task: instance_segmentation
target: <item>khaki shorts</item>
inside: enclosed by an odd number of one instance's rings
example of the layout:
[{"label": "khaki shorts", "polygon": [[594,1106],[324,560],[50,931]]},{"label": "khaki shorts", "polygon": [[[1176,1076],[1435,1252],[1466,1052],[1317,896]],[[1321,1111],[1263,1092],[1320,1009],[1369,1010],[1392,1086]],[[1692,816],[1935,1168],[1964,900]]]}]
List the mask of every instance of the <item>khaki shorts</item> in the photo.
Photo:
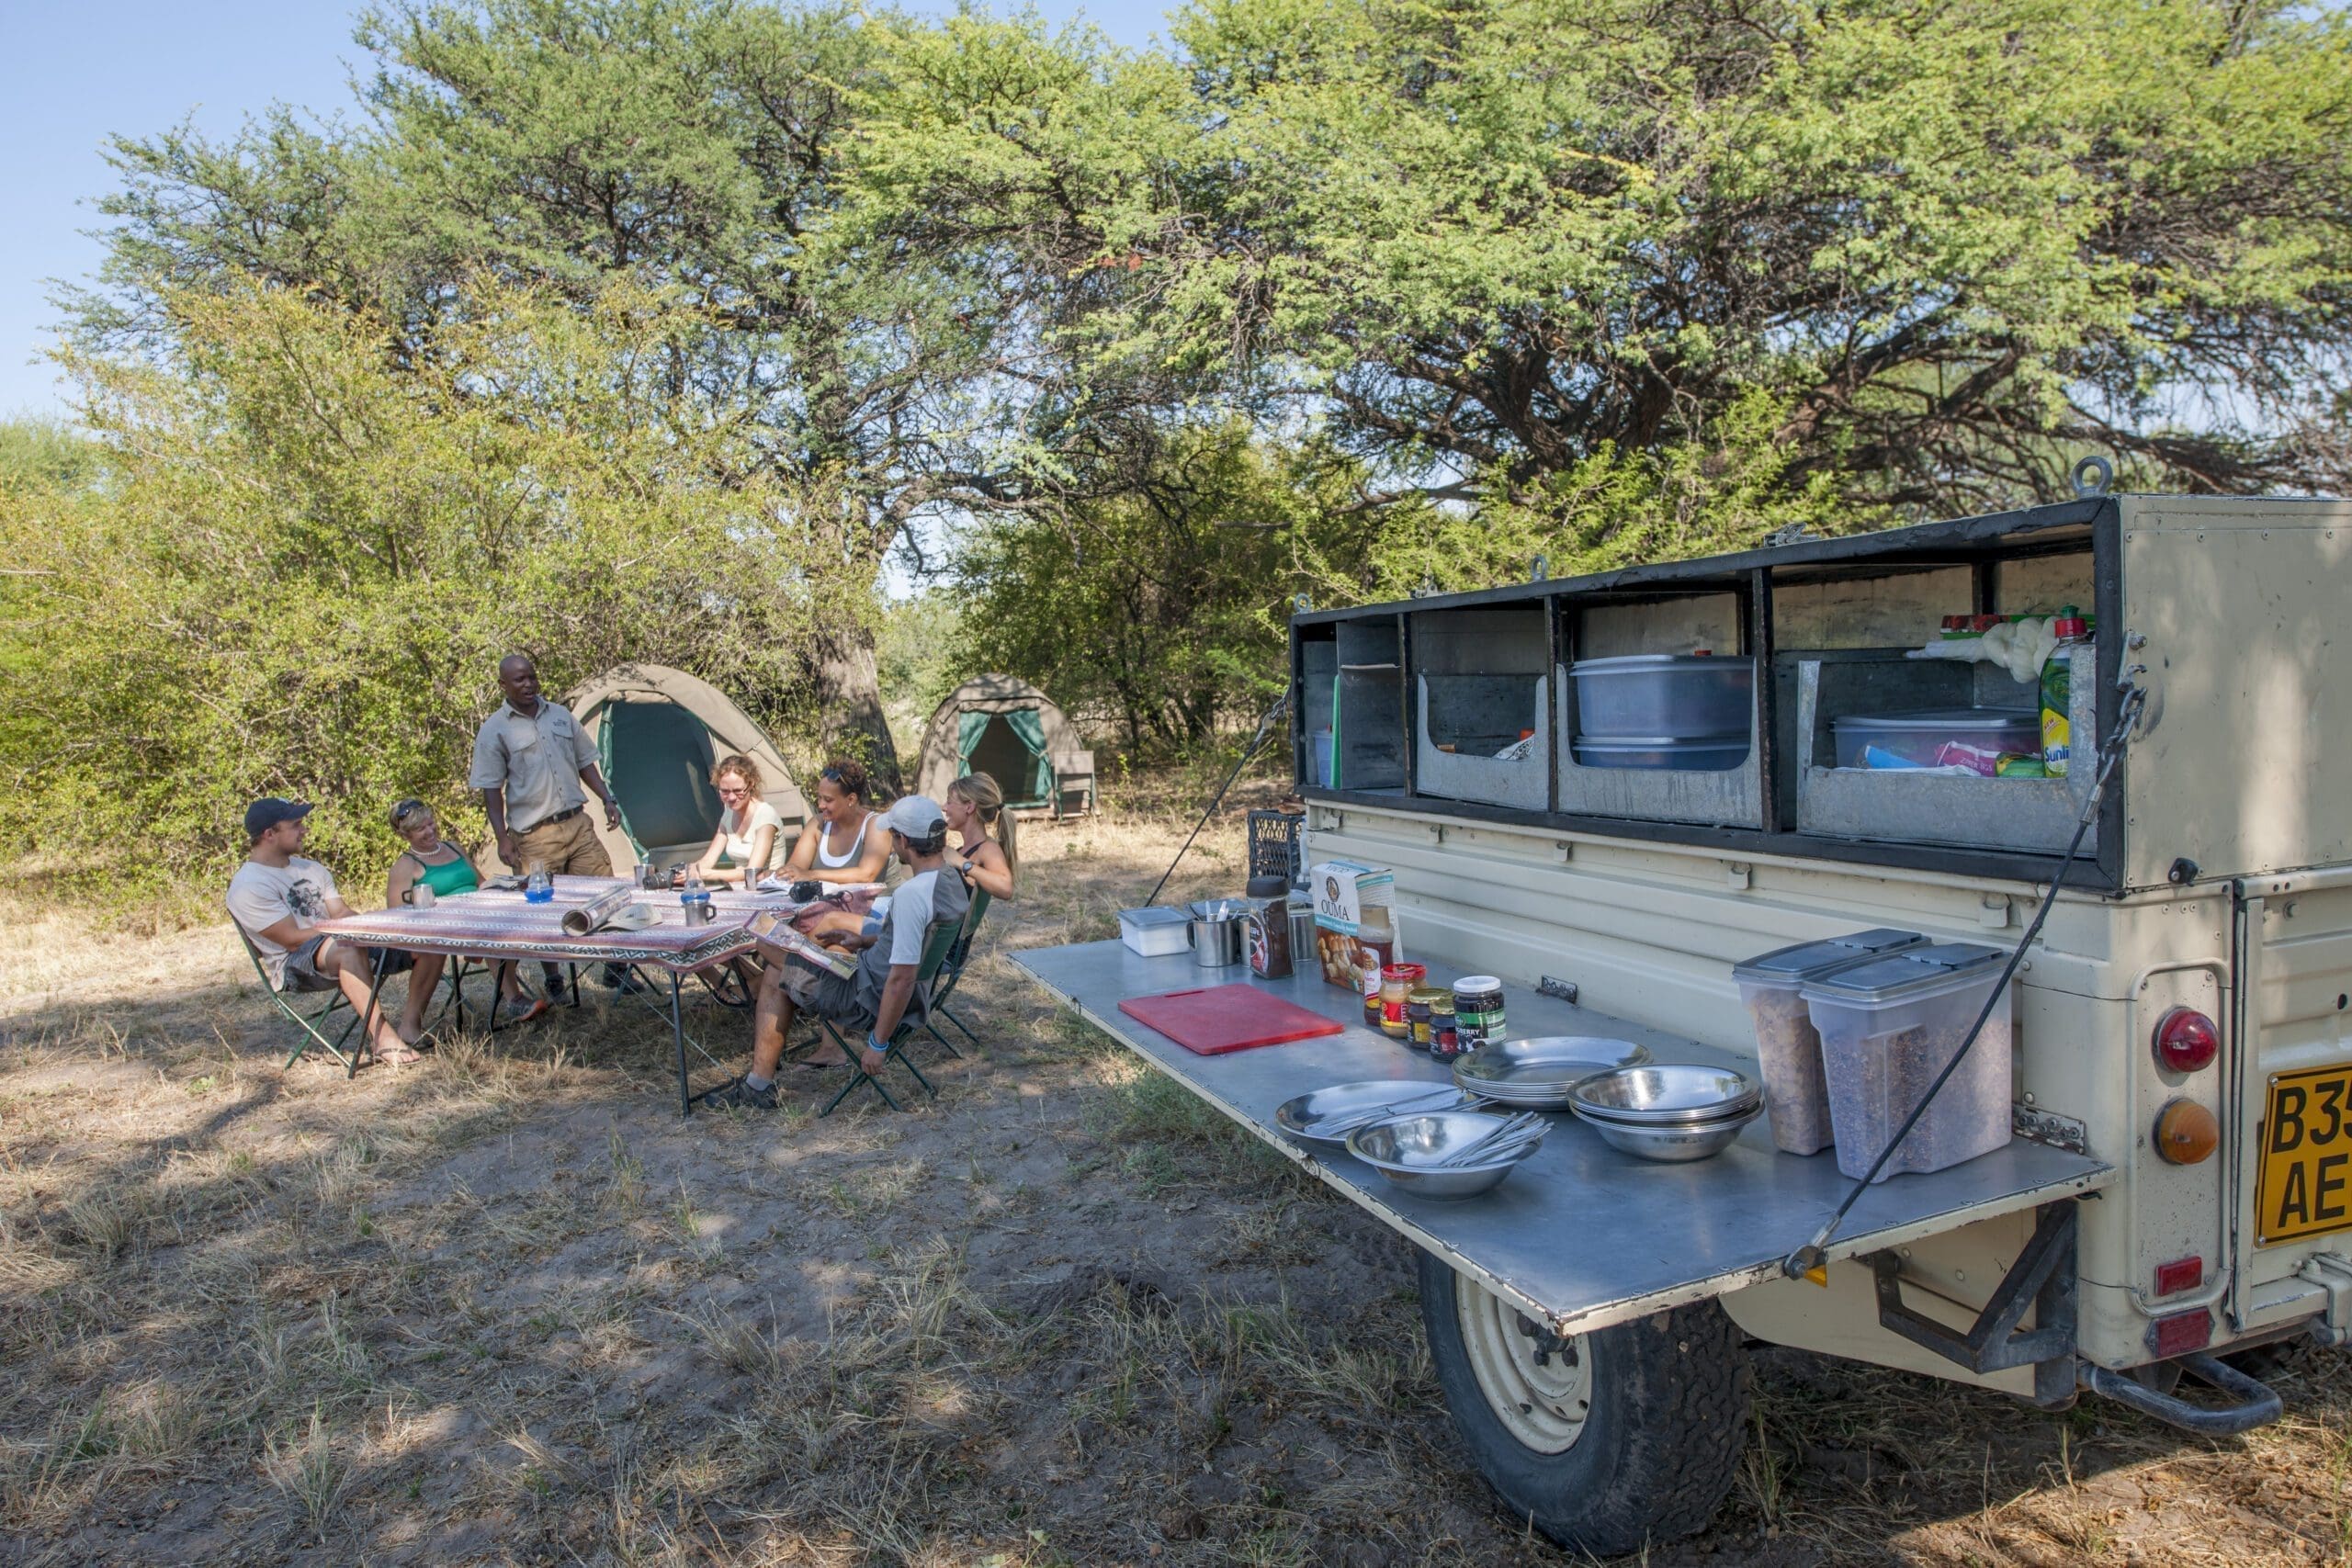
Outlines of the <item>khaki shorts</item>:
[{"label": "khaki shorts", "polygon": [[601,806],[593,806],[561,821],[539,823],[516,835],[522,864],[515,869],[526,872],[537,861],[551,874],[612,875],[610,859],[592,824],[588,811],[601,809]]}]

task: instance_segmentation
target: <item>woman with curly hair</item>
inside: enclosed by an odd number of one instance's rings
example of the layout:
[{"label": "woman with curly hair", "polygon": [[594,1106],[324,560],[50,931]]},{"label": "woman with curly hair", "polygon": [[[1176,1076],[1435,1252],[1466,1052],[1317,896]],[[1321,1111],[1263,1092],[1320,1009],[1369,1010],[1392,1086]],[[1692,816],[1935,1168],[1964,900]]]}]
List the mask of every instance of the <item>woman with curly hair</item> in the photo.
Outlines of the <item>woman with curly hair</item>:
[{"label": "woman with curly hair", "polygon": [[709,846],[694,869],[705,884],[741,883],[748,889],[755,886],[760,876],[778,868],[783,863],[777,848],[782,828],[780,814],[761,795],[762,777],[756,764],[745,755],[733,754],[716,763],[711,777],[723,807],[722,817]]}]

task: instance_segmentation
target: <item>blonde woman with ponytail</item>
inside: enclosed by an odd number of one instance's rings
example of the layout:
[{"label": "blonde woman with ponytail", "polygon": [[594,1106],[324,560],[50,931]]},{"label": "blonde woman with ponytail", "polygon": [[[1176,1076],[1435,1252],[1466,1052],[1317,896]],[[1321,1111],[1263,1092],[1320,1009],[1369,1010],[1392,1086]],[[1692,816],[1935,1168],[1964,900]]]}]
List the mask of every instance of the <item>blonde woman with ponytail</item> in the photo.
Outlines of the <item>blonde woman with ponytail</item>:
[{"label": "blonde woman with ponytail", "polygon": [[1005,812],[1001,789],[989,773],[976,773],[958,777],[947,786],[942,807],[952,839],[947,854],[952,864],[959,863],[967,884],[1007,902],[1013,897],[1017,863],[1015,818]]}]

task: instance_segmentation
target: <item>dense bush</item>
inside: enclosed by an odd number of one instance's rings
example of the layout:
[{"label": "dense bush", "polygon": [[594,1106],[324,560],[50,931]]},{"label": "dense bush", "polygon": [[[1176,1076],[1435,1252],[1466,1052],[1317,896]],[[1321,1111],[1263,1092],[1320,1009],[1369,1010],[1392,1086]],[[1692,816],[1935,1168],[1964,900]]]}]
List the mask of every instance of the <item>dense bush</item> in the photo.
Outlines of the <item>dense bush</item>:
[{"label": "dense bush", "polygon": [[517,648],[535,654],[551,692],[631,657],[683,665],[729,686],[756,685],[807,635],[811,592],[796,498],[734,460],[740,434],[655,373],[681,320],[673,303],[615,287],[582,310],[483,283],[421,362],[387,364],[382,322],[254,287],[178,299],[180,362],[168,371],[114,360],[81,360],[107,474],[95,489],[19,484],[0,500],[0,546],[12,564],[0,640],[12,681],[0,741],[8,777],[8,838],[71,876],[218,873],[243,852],[240,814],[248,798],[275,793],[319,800],[313,843],[352,873],[390,859],[381,811],[403,792],[457,806],[475,727],[495,703],[494,663]]}]

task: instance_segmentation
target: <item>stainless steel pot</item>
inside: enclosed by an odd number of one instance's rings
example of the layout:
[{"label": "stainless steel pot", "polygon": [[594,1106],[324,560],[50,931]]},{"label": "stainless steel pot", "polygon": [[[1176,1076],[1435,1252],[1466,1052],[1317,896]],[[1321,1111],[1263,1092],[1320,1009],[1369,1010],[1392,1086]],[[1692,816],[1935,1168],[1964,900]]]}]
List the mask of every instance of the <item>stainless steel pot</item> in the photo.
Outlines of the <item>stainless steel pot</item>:
[{"label": "stainless steel pot", "polygon": [[1198,967],[1222,967],[1244,963],[1247,952],[1247,921],[1250,907],[1248,900],[1231,898],[1196,901],[1187,907],[1191,918],[1187,935]]}]

